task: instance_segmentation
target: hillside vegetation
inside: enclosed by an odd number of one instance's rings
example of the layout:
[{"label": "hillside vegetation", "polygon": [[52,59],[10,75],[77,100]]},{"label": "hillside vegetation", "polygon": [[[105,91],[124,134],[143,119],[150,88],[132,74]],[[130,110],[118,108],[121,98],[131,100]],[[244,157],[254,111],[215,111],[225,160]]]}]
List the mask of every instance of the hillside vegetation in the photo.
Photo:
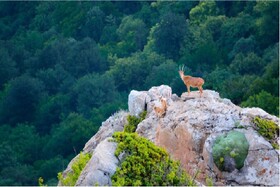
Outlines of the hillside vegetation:
[{"label": "hillside vegetation", "polygon": [[79,154],[86,141],[96,133],[102,121],[118,110],[127,108],[127,96],[131,89],[146,90],[153,86],[164,84],[171,86],[174,93],[180,95],[187,90],[178,74],[178,66],[184,63],[187,68],[185,74],[202,77],[205,81],[204,89],[213,89],[236,104],[245,107],[259,107],[272,114],[279,115],[279,1],[213,1],[209,2],[189,1],[182,2],[124,1],[99,1],[89,2],[85,1],[51,2],[20,2],[0,2],[0,172],[0,185],[38,185],[38,180],[41,176],[48,185],[57,185],[57,173],[64,170],[70,159]]}]

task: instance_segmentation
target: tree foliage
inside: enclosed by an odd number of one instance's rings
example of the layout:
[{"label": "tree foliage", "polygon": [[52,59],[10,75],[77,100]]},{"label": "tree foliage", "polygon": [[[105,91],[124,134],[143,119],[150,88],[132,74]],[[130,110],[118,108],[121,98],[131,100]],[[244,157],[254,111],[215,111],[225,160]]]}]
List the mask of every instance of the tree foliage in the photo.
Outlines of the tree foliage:
[{"label": "tree foliage", "polygon": [[185,32],[187,28],[187,25],[184,16],[172,13],[166,13],[156,27],[154,32],[153,35],[155,42],[156,51],[160,53],[160,54],[164,54],[167,58],[171,58],[172,59],[177,60],[179,56],[179,52],[183,41],[184,41]]}]

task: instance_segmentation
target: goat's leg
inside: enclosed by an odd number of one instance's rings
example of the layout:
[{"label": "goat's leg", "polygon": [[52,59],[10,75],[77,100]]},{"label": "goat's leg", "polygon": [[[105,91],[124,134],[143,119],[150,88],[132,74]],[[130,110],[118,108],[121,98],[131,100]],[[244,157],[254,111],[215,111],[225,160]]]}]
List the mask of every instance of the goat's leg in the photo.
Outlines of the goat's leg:
[{"label": "goat's leg", "polygon": [[188,95],[190,95],[190,87],[191,86],[187,85]]},{"label": "goat's leg", "polygon": [[201,97],[203,92],[203,88],[200,86],[199,88],[198,86],[200,93],[200,97]]}]

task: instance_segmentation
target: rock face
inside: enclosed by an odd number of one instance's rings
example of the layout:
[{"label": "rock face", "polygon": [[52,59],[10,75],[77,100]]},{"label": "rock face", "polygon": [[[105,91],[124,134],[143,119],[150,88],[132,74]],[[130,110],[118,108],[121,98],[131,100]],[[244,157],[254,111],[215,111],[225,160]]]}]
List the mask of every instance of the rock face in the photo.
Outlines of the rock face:
[{"label": "rock face", "polygon": [[[252,121],[255,116],[274,121],[279,126],[279,118],[273,116],[258,108],[241,108],[233,104],[230,100],[221,98],[217,92],[209,90],[205,90],[201,98],[198,92],[184,93],[179,97],[173,94],[170,87],[164,85],[159,87],[153,87],[147,91],[132,91],[129,96],[129,113],[136,116],[146,109],[148,113],[146,119],[139,124],[136,131],[140,135],[145,137],[153,142],[157,145],[163,147],[170,153],[171,157],[181,162],[181,164],[189,174],[193,175],[199,170],[199,174],[196,179],[203,184],[207,178],[212,178],[215,185],[279,185],[279,152],[273,148],[267,140],[258,134]],[[237,169],[235,162],[231,157],[224,157],[222,161],[226,160],[227,171],[220,171],[214,162],[212,152],[213,146],[217,137],[233,131],[241,132],[247,139],[249,146],[248,153],[242,168]],[[103,141],[115,131],[121,131],[126,121],[127,113],[121,112],[110,118],[103,124],[99,132],[85,145],[84,152],[92,152],[98,155],[100,150],[95,147],[99,144],[103,145]],[[164,117],[158,119],[152,107],[158,104],[160,96],[166,97],[168,104],[167,110]],[[80,177],[76,185],[92,185],[97,181],[93,176],[94,169],[86,170]],[[108,170],[96,169],[108,172],[108,176],[111,176],[118,162],[112,158],[112,164],[110,172]],[[94,168],[97,161],[93,162],[93,157],[85,168]],[[98,185],[110,185],[111,183],[107,179],[103,182],[99,181]],[[91,182],[79,182],[83,179]]]},{"label": "rock face", "polygon": [[114,153],[116,149],[117,145],[117,144],[111,141],[110,142],[108,137],[106,139],[99,143],[94,152],[90,160],[86,166],[83,170],[77,182],[76,181],[76,186],[91,186],[98,185],[102,184],[102,186],[107,186],[112,185],[111,182],[111,177],[115,172],[119,162],[117,158],[115,157]]}]

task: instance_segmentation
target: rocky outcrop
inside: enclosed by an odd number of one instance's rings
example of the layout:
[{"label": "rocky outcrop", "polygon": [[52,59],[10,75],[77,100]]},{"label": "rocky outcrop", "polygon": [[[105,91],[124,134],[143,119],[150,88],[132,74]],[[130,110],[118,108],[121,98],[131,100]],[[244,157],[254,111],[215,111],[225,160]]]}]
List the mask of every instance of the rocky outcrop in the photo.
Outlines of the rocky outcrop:
[{"label": "rocky outcrop", "polygon": [[[138,125],[137,132],[142,136],[146,137],[160,146],[166,148],[172,157],[180,161],[183,166],[189,173],[193,175],[199,170],[198,180],[203,183],[207,177],[211,177],[218,185],[278,185],[279,174],[278,161],[279,154],[266,140],[255,131],[252,123],[252,119],[258,116],[262,118],[272,120],[279,125],[279,120],[277,117],[270,115],[261,109],[257,108],[248,109],[248,108],[243,109],[233,104],[230,100],[220,98],[218,93],[213,91],[205,90],[203,95],[200,99],[198,92],[192,92],[190,96],[186,93],[182,94],[180,100],[172,102],[168,108],[164,118],[156,118],[152,112],[144,121]],[[229,172],[220,171],[214,163],[212,153],[212,147],[217,136],[224,134],[233,130],[244,133],[249,143],[249,152],[242,169]]]},{"label": "rocky outcrop", "polygon": [[[257,132],[252,121],[255,117],[259,117],[273,121],[279,126],[279,118],[273,116],[258,108],[242,108],[233,104],[230,100],[221,98],[217,92],[209,90],[205,90],[201,98],[198,92],[184,93],[179,97],[173,94],[170,87],[163,85],[159,87],[153,87],[147,91],[131,91],[129,98],[129,113],[138,116],[142,111],[147,110],[147,117],[138,126],[136,132],[140,135],[152,141],[157,145],[165,148],[170,154],[172,158],[179,160],[186,171],[192,175],[199,171],[199,174],[196,179],[201,183],[205,183],[206,178],[212,178],[215,185],[279,185],[279,152],[272,147],[270,143]],[[236,168],[236,164],[233,159],[227,157],[221,159],[221,162],[225,162],[228,168],[227,171],[220,171],[214,162],[212,151],[216,138],[233,131],[237,131],[245,136],[249,144],[248,153],[246,157],[242,168]],[[125,112],[120,112],[103,123],[99,132],[85,145],[84,152],[90,152],[98,155],[97,144],[103,145],[106,138],[111,136],[114,131],[121,131],[126,122],[125,118],[129,114]],[[166,97],[168,104],[167,110],[164,117],[158,119],[152,107],[158,104],[160,96]],[[82,181],[83,178],[90,182],[81,183],[77,182],[77,185],[93,185],[98,180],[93,180],[94,176],[87,173],[92,173],[95,169],[85,170],[78,181]],[[89,168],[101,168],[96,166],[97,161],[93,162],[94,156],[86,167]],[[106,178],[105,182],[98,181],[99,186],[112,184]],[[110,177],[115,169],[113,165],[109,173],[107,170],[98,169],[106,172]],[[236,154],[233,149],[232,155]],[[114,160],[113,164],[118,164]]]}]

